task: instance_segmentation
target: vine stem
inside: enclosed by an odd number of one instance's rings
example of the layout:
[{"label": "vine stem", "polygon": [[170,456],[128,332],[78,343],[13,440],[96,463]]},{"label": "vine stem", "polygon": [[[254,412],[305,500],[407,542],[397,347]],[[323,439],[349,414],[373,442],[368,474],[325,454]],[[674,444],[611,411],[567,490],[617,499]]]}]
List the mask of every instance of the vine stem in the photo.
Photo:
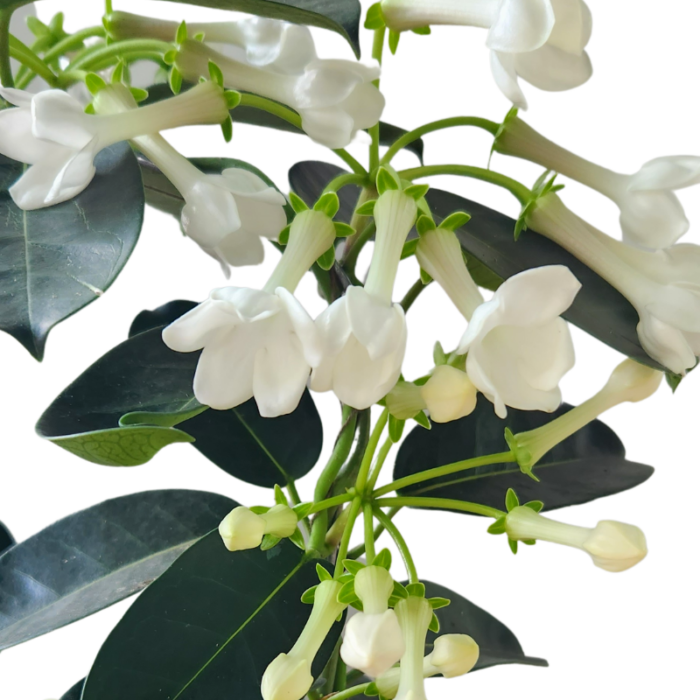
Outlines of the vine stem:
[{"label": "vine stem", "polygon": [[467,116],[442,119],[424,125],[406,133],[394,142],[380,161],[380,165],[388,164],[399,151],[428,133],[449,128],[461,126],[473,126],[483,129],[496,136],[500,126],[498,123],[485,119],[477,117],[465,117]]},{"label": "vine stem", "polygon": [[509,462],[515,462],[517,457],[509,450],[508,452],[493,454],[477,457],[426,470],[394,481],[378,489],[372,494],[374,498],[378,498],[388,493],[402,489],[415,484],[434,479],[482,466],[493,464]]},{"label": "vine stem", "polygon": [[387,437],[378,452],[374,467],[368,480],[366,486],[367,491],[370,492],[373,490],[389,452],[393,446],[394,443],[391,437]]},{"label": "vine stem", "polygon": [[398,172],[403,179],[411,180],[438,175],[457,175],[477,179],[504,188],[516,197],[523,206],[529,201],[531,191],[525,186],[508,176],[486,169],[472,166],[453,164],[422,166]]},{"label": "vine stem", "polygon": [[328,695],[328,700],[346,700],[353,697],[357,695],[363,694],[368,687],[372,684],[368,682],[360,685],[353,686],[342,691],[332,694]]},{"label": "vine stem", "polygon": [[324,194],[330,192],[336,192],[345,186],[354,184],[357,185],[364,185],[366,180],[364,175],[357,173],[343,173],[330,181],[323,191]]},{"label": "vine stem", "polygon": [[148,53],[155,52],[159,54],[164,54],[174,47],[171,43],[152,39],[129,39],[102,46],[89,47],[79,56],[66,67],[66,71],[80,70],[89,70],[99,65],[106,60],[120,57],[123,54],[139,53],[144,52]]},{"label": "vine stem", "polygon": [[[488,517],[492,517],[497,519],[506,515],[504,511],[479,504],[453,499],[413,497],[397,497],[393,498],[385,498],[379,499],[374,502],[377,508],[392,506],[404,506],[422,508],[430,508],[446,510],[454,510],[471,513]],[[387,531],[391,532],[388,527]]]},{"label": "vine stem", "polygon": [[353,492],[336,496],[314,503],[311,509],[308,513],[309,515],[313,514],[342,505],[351,501],[352,501],[355,495]]},{"label": "vine stem", "polygon": [[9,55],[17,60],[45,80],[52,87],[56,86],[57,82],[57,78],[49,66],[35,53],[28,47],[15,37],[8,34]]},{"label": "vine stem", "polygon": [[412,556],[405,540],[393,521],[382,511],[379,502],[375,502],[374,514],[378,521],[383,525],[394,541],[404,561],[409,577],[410,583],[418,583],[419,579],[415,565]]},{"label": "vine stem", "polygon": [[5,88],[14,88],[14,80],[11,67],[10,58],[9,40],[10,36],[9,29],[13,8],[0,10],[0,81]]},{"label": "vine stem", "polygon": [[374,517],[372,505],[369,501],[364,504],[364,538],[367,564],[371,565],[376,555],[375,548],[374,532],[373,528],[374,522]]},{"label": "vine stem", "polygon": [[356,520],[362,507],[362,500],[360,496],[355,496],[349,508],[348,519],[339,547],[335,564],[334,577],[337,579],[342,575],[344,567],[343,562],[347,557],[347,553],[349,548],[349,543]]},{"label": "vine stem", "polygon": [[425,283],[419,278],[407,292],[400,303],[401,307],[403,308],[404,312],[408,311],[419,296],[423,291],[431,282]]},{"label": "vine stem", "polygon": [[370,467],[378,444],[384,429],[388,421],[389,414],[388,409],[384,409],[378,420],[371,434],[361,465],[356,482],[356,489],[360,492],[364,490],[368,479]]}]

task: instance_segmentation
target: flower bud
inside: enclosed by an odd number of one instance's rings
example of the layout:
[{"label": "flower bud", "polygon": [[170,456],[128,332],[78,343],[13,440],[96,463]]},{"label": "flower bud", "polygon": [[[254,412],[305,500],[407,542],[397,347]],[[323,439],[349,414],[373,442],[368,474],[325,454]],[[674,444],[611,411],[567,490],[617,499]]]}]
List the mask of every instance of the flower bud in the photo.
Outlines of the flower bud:
[{"label": "flower bud", "polygon": [[470,379],[466,372],[457,369],[448,365],[442,365],[435,368],[431,377],[421,389],[421,395],[429,411],[431,420],[438,423],[444,423],[459,419],[472,413],[476,407],[477,399],[477,389]]},{"label": "flower bud", "polygon": [[313,683],[313,677],[311,673],[310,663],[307,659],[289,656],[288,654],[282,653],[275,658],[268,666],[262,679],[261,690],[264,700],[297,700],[304,697]]},{"label": "flower bud", "polygon": [[462,634],[446,634],[437,638],[434,643],[433,652],[424,658],[424,672],[428,664],[434,671],[431,675],[439,673],[446,678],[452,678],[466,674],[475,666],[479,657],[479,646],[472,637]]},{"label": "flower bud", "polygon": [[269,534],[282,538],[290,537],[296,531],[298,520],[296,513],[289,507],[281,504],[275,506],[265,513],[259,515],[244,507],[238,507],[234,509],[224,518],[219,527],[219,532],[229,552],[250,549],[260,546],[264,535]]},{"label": "flower bud", "polygon": [[382,613],[372,614],[360,612],[351,617],[345,629],[343,643],[340,651],[341,657],[348,666],[361,670],[364,674],[374,678],[385,672],[401,659],[405,651],[405,646],[400,625],[394,610],[388,609]]},{"label": "flower bud", "polygon": [[526,506],[518,506],[508,513],[505,523],[506,531],[511,540],[542,540],[582,549],[590,555],[595,565],[607,571],[620,572],[629,569],[644,559],[648,550],[643,532],[635,526],[608,520],[599,522],[595,528],[588,528],[570,525],[552,520],[543,516]]}]

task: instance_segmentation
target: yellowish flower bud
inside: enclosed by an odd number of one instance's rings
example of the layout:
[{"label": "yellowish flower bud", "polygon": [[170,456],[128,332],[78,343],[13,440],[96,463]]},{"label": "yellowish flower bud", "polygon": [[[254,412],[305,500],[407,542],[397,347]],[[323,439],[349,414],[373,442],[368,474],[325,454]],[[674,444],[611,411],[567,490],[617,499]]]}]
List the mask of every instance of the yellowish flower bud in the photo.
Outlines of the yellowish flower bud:
[{"label": "yellowish flower bud", "polygon": [[444,423],[459,419],[472,413],[476,406],[477,400],[477,390],[466,373],[448,365],[437,366],[430,379],[421,389],[421,395],[429,411],[431,420],[438,423]]},{"label": "yellowish flower bud", "polygon": [[238,551],[259,547],[265,534],[269,534],[282,538],[290,537],[296,531],[298,520],[296,513],[286,505],[276,505],[265,513],[259,515],[244,507],[238,507],[234,509],[224,518],[219,527],[219,532],[225,545],[229,551]]},{"label": "yellowish flower bud", "polygon": [[479,657],[479,646],[472,637],[462,634],[447,634],[439,637],[435,640],[433,652],[424,659],[424,671],[430,670],[425,668],[429,665],[435,672],[425,675],[433,675],[439,673],[446,678],[452,678],[466,674],[475,666]]}]

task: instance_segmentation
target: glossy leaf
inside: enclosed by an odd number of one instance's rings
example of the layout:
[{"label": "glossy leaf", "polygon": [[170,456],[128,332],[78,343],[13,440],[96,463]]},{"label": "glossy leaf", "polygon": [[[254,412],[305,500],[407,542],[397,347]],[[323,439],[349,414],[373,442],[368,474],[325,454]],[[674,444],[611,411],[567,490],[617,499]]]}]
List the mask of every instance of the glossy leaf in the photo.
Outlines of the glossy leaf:
[{"label": "glossy leaf", "polygon": [[[500,281],[525,270],[540,266],[558,264],[567,266],[583,285],[570,309],[564,314],[564,318],[601,341],[629,357],[656,368],[662,368],[641,347],[637,333],[638,315],[627,299],[602,278],[557,244],[531,230],[526,231],[516,243],[513,235],[515,221],[509,217],[470,200],[438,189],[432,189],[425,195],[438,224],[454,211],[467,211],[472,217],[468,223],[455,231],[466,254],[492,273],[487,275],[478,265],[469,266],[479,284],[491,289],[496,288]],[[344,171],[336,166],[315,161],[298,162],[290,171],[290,182],[293,190],[306,201],[317,196],[331,179]],[[357,199],[357,188],[345,187],[339,194],[341,201],[340,218],[350,215]]]},{"label": "glossy leaf", "polygon": [[200,538],[215,528],[236,503],[229,498],[206,492],[181,490],[166,490],[139,493],[112,499],[64,518],[0,555],[0,649],[11,647],[83,618],[141,590],[160,575],[179,555]]},{"label": "glossy leaf", "polygon": [[[238,698],[248,700],[260,698],[260,682],[266,666],[280,653],[289,651],[309,616],[311,608],[300,600],[305,590],[318,583],[316,561],[285,540],[270,551],[250,550],[228,553],[217,532],[213,532],[190,548],[155,582],[138,598],[105,642],[87,679],[81,700],[154,700],[199,700],[205,698]],[[336,624],[314,662],[314,676],[320,674],[339,636],[341,624]]]},{"label": "glossy leaf", "polygon": [[96,175],[87,189],[71,200],[43,209],[23,212],[12,201],[7,190],[24,171],[24,165],[0,155],[0,329],[12,335],[39,361],[43,358],[46,340],[51,328],[102,295],[114,281],[128,259],[138,239],[143,220],[144,196],[140,172],[132,151],[126,144],[122,143],[103,150],[96,158]]},{"label": "glossy leaf", "polygon": [[[479,659],[473,671],[498,665],[509,664],[520,664],[536,666],[548,666],[547,660],[526,656],[515,635],[502,623],[490,614],[460,595],[441,585],[428,581],[424,581],[427,597],[447,598],[451,601],[450,606],[438,609],[435,613],[440,623],[440,634],[468,634],[479,644]],[[430,653],[436,636],[432,631],[427,636],[426,653]]]},{"label": "glossy leaf", "polygon": [[[537,500],[544,502],[544,511],[582,503],[630,489],[646,481],[654,471],[652,467],[627,461],[624,447],[615,432],[597,419],[552,449],[533,469],[540,483],[521,473],[517,463],[508,463],[484,466],[411,486],[400,491],[402,495],[439,497],[465,500],[503,509],[507,489],[513,488],[522,503]],[[507,426],[515,433],[537,428],[571,409],[566,403],[552,415],[537,411],[519,411],[509,408],[505,421],[496,416],[491,403],[480,395],[476,410],[469,416],[449,423],[433,425],[429,432],[418,426],[409,434],[398,452],[394,473],[395,480],[425,470],[478,456],[507,451],[503,432]]]},{"label": "glossy leaf", "polygon": [[15,543],[15,539],[9,529],[0,521],[0,553],[4,552],[7,549]]},{"label": "glossy leaf", "polygon": [[194,397],[192,386],[199,353],[177,353],[166,347],[161,338],[162,328],[194,306],[194,302],[180,300],[137,315],[130,332],[140,331],[102,357],[59,395],[40,419],[36,429],[40,435],[90,461],[109,466],[135,466],[149,460],[159,449],[173,442],[190,442],[209,459],[233,476],[257,485],[269,487],[303,477],[313,468],[320,454],[323,437],[321,420],[310,394],[306,391],[297,409],[291,414],[275,418],[262,418],[253,399],[230,411],[215,411],[202,406]]}]

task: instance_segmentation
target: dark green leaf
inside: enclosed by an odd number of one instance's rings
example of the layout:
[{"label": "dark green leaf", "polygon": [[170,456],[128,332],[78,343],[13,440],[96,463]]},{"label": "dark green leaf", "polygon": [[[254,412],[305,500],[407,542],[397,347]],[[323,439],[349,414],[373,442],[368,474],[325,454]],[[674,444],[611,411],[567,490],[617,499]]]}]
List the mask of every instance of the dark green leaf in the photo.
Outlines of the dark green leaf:
[{"label": "dark green leaf", "polygon": [[83,679],[75,685],[66,693],[59,700],[81,700],[81,695],[86,679]]},{"label": "dark green leaf", "polygon": [[[301,602],[302,593],[318,582],[315,567],[317,560],[309,559],[291,543],[284,541],[268,552],[250,550],[230,553],[224,548],[217,532],[213,532],[191,547],[155,582],[138,598],[105,642],[87,679],[81,700],[195,700],[214,698],[256,699],[260,697],[260,681],[266,666],[280,653],[289,651],[309,616],[311,608]],[[342,625],[337,624],[317,656],[313,669],[315,677],[321,673],[338,639]]]},{"label": "dark green leaf", "polygon": [[[478,284],[490,289],[496,288],[502,279],[506,279],[520,272],[540,266],[558,264],[567,266],[583,285],[570,309],[563,315],[567,320],[625,355],[655,368],[661,368],[641,347],[636,330],[639,321],[637,313],[627,299],[602,278],[559,245],[530,230],[517,243],[513,237],[515,220],[470,200],[433,188],[425,196],[438,224],[456,210],[468,212],[472,217],[469,223],[455,231],[468,258],[470,270]],[[306,201],[314,201],[329,181],[345,171],[337,166],[315,161],[305,161],[292,167],[289,177],[292,188]],[[357,188],[345,187],[339,194],[341,202],[339,219],[348,221],[357,200]],[[484,274],[484,266],[492,274]]]},{"label": "dark green leaf", "polygon": [[0,558],[0,649],[16,645],[83,618],[139,591],[159,576],[187,548],[218,525],[222,518],[237,504],[224,496],[198,491],[167,490],[138,493],[110,500],[67,517],[8,550]]},{"label": "dark green leaf", "polygon": [[7,549],[15,543],[15,539],[9,529],[0,521],[0,553],[4,552]]},{"label": "dark green leaf", "polygon": [[[539,666],[548,666],[544,659],[529,657],[525,655],[521,646],[514,634],[504,625],[490,614],[458,594],[445,587],[425,580],[426,596],[450,599],[451,603],[449,607],[441,608],[435,613],[441,623],[441,634],[469,634],[479,645],[479,659],[474,670],[478,670],[502,664],[521,664]],[[427,638],[426,652],[430,654],[436,635],[430,631]]]},{"label": "dark green leaf", "polygon": [[178,318],[197,306],[197,303],[189,300],[176,300],[167,303],[154,310],[145,310],[139,313],[132,323],[128,333],[129,338],[143,332],[168,325]]},{"label": "dark green leaf", "polygon": [[7,189],[24,173],[24,165],[0,155],[0,329],[12,335],[39,361],[43,358],[46,340],[51,328],[103,294],[113,282],[128,259],[138,239],[143,220],[144,196],[139,169],[131,149],[122,143],[103,150],[95,160],[96,174],[90,185],[75,198],[48,208],[29,211],[20,210],[11,200]]},{"label": "dark green leaf", "polygon": [[[627,461],[624,447],[614,432],[605,423],[595,420],[547,453],[532,470],[542,480],[538,483],[522,473],[515,462],[484,466],[415,485],[402,490],[401,495],[420,495],[459,499],[502,509],[507,490],[513,487],[522,502],[537,500],[544,502],[544,511],[587,502],[627,490],[646,481],[654,471],[652,467]],[[398,452],[394,473],[396,479],[435,467],[479,456],[501,452],[505,449],[504,430],[507,426],[515,433],[534,429],[567,412],[571,407],[565,404],[554,413],[508,409],[508,417],[503,421],[495,415],[492,404],[480,395],[476,410],[467,417],[446,424],[434,424],[430,432],[417,427],[408,436]]]}]

